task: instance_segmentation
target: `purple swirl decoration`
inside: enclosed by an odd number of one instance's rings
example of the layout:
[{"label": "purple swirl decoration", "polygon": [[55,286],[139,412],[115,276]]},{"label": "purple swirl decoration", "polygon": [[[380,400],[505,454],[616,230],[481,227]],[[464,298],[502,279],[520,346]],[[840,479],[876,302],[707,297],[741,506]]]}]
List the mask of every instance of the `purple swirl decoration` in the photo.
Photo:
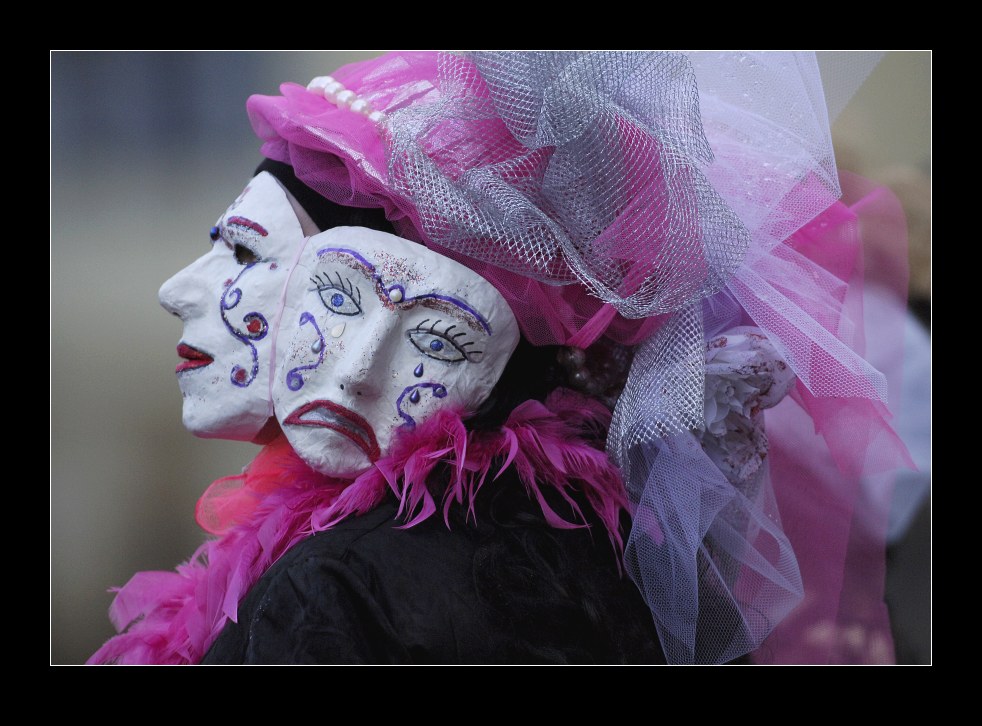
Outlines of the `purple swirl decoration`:
[{"label": "purple swirl decoration", "polygon": [[[432,382],[414,384],[405,388],[397,399],[397,411],[400,417],[405,421],[405,425],[411,428],[416,427],[416,422],[414,418],[402,410],[402,403],[408,395],[413,403],[419,400],[418,395],[419,389],[432,389],[432,395],[436,398],[444,398],[447,394],[447,389],[443,384]],[[417,395],[416,400],[413,400],[413,393]]]},{"label": "purple swirl decoration", "polygon": [[308,323],[312,325],[317,334],[319,342],[319,357],[316,363],[299,366],[292,369],[286,374],[286,379],[287,387],[292,391],[296,391],[303,387],[305,382],[300,371],[309,370],[315,370],[323,361],[326,344],[322,333],[318,326],[314,317],[311,313],[306,311],[301,314],[298,325],[301,326]]},{"label": "purple swirl decoration", "polygon": [[233,385],[244,388],[249,386],[255,379],[258,374],[258,354],[253,342],[263,339],[268,332],[268,322],[261,313],[253,311],[245,314],[242,319],[246,329],[239,329],[229,321],[227,313],[238,306],[242,298],[242,291],[236,285],[245,273],[252,268],[253,264],[246,266],[227,287],[220,300],[220,315],[225,326],[231,335],[248,347],[252,360],[251,371],[239,365],[233,366],[230,373],[230,380]]}]

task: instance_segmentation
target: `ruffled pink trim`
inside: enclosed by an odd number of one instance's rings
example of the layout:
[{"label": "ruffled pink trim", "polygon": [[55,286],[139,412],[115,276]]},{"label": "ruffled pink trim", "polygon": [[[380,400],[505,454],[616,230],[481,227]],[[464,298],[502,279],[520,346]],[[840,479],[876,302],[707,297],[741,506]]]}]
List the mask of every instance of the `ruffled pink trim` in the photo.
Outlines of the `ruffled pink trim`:
[{"label": "ruffled pink trim", "polygon": [[[392,452],[353,481],[338,481],[311,471],[280,438],[261,452],[240,481],[220,480],[209,488],[205,508],[215,517],[205,521],[227,531],[221,538],[206,542],[174,572],[140,572],[118,591],[109,615],[118,632],[89,659],[89,664],[186,664],[199,662],[227,622],[236,620],[239,602],[276,560],[302,539],[376,507],[391,492],[399,501],[399,516],[406,520],[403,527],[412,527],[441,510],[449,527],[449,511],[455,504],[464,507],[473,518],[476,495],[511,466],[532,498],[537,500],[549,525],[564,528],[588,526],[570,493],[581,492],[602,521],[618,554],[623,548],[618,519],[628,503],[618,471],[603,452],[590,445],[586,436],[602,440],[611,416],[604,406],[569,391],[556,391],[543,403],[529,400],[515,409],[501,430],[485,433],[468,432],[458,411],[443,411],[395,440]],[[450,470],[450,481],[440,502],[435,501],[426,484],[439,464]],[[543,493],[547,488],[558,492],[578,516],[569,522],[550,507]]]}]

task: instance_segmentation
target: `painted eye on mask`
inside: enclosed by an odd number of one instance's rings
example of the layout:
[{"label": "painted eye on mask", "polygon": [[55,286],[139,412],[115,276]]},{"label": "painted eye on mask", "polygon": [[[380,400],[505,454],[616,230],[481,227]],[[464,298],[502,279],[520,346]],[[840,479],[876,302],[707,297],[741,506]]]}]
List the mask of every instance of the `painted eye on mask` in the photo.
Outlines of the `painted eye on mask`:
[{"label": "painted eye on mask", "polygon": [[313,289],[317,291],[325,307],[331,312],[345,316],[354,316],[362,313],[362,309],[360,305],[361,297],[360,290],[351,285],[350,280],[342,279],[339,273],[335,273],[337,281],[332,280],[330,275],[322,276],[318,274],[311,278],[311,282],[317,286]]},{"label": "painted eye on mask", "polygon": [[437,320],[428,326],[430,319],[425,319],[413,329],[406,332],[410,341],[422,354],[434,359],[453,363],[465,360],[473,360],[474,356],[480,355],[482,351],[467,350],[475,344],[465,340],[457,340],[466,336],[466,331],[454,332],[458,326],[454,323],[443,329],[438,329],[443,320]]},{"label": "painted eye on mask", "polygon": [[241,265],[250,265],[259,261],[258,255],[251,249],[241,244],[234,244],[233,253],[237,263]]},{"label": "painted eye on mask", "polygon": [[247,246],[240,243],[233,244],[223,237],[222,228],[218,226],[213,226],[209,232],[209,236],[213,244],[222,240],[227,248],[231,250],[237,263],[244,266],[252,265],[261,260],[258,254],[253,250]]}]

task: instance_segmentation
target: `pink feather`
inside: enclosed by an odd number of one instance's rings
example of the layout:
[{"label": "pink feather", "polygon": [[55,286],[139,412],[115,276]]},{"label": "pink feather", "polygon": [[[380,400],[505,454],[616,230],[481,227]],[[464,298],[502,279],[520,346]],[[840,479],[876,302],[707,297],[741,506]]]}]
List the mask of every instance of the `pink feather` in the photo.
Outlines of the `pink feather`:
[{"label": "pink feather", "polygon": [[[313,533],[329,529],[345,518],[367,513],[390,495],[398,498],[402,528],[413,527],[441,510],[448,527],[451,507],[464,506],[470,520],[475,518],[475,500],[493,466],[502,461],[492,481],[513,466],[530,497],[537,501],[549,525],[564,529],[588,526],[570,491],[580,491],[601,519],[617,552],[623,551],[618,519],[628,503],[618,471],[602,451],[593,448],[581,435],[604,432],[611,414],[598,403],[571,392],[554,392],[545,403],[530,400],[517,407],[501,429],[493,432],[468,432],[459,411],[445,410],[396,438],[388,455],[351,481],[336,480],[309,469],[282,436],[263,449],[241,475],[220,479],[206,490],[197,509],[199,521],[208,531],[222,535],[203,544],[190,559],[171,572],[139,572],[117,593],[109,615],[118,632],[89,659],[89,663],[146,663],[173,664],[198,662],[229,620],[235,620],[238,604],[271,565],[295,544]],[[447,466],[451,476],[439,508],[428,488],[432,472],[441,462]],[[554,488],[572,508],[575,521],[566,521],[548,505],[543,488]]]}]

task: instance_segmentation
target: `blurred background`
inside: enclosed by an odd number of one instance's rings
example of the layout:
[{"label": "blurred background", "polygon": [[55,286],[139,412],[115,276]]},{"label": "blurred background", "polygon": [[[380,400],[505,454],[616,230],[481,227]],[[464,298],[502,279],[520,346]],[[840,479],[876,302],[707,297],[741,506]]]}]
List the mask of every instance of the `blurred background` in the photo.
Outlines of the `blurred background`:
[{"label": "blurred background", "polygon": [[[240,471],[257,450],[252,445],[194,438],[181,426],[181,397],[173,374],[181,323],[158,307],[157,290],[163,281],[209,248],[208,229],[245,185],[261,157],[243,108],[251,93],[275,94],[281,81],[303,82],[375,53],[56,53],[51,54],[51,311],[50,660],[57,664],[81,663],[113,632],[106,613],[111,600],[107,587],[122,584],[137,570],[171,569],[197,548],[204,537],[192,518],[196,499],[213,479]],[[899,193],[911,219],[913,294],[923,308],[930,299],[930,53],[888,53],[833,126],[841,166],[889,184]],[[905,662],[926,662],[929,657],[930,551],[929,513],[922,507],[891,551],[891,599],[897,602],[898,654]]]}]

